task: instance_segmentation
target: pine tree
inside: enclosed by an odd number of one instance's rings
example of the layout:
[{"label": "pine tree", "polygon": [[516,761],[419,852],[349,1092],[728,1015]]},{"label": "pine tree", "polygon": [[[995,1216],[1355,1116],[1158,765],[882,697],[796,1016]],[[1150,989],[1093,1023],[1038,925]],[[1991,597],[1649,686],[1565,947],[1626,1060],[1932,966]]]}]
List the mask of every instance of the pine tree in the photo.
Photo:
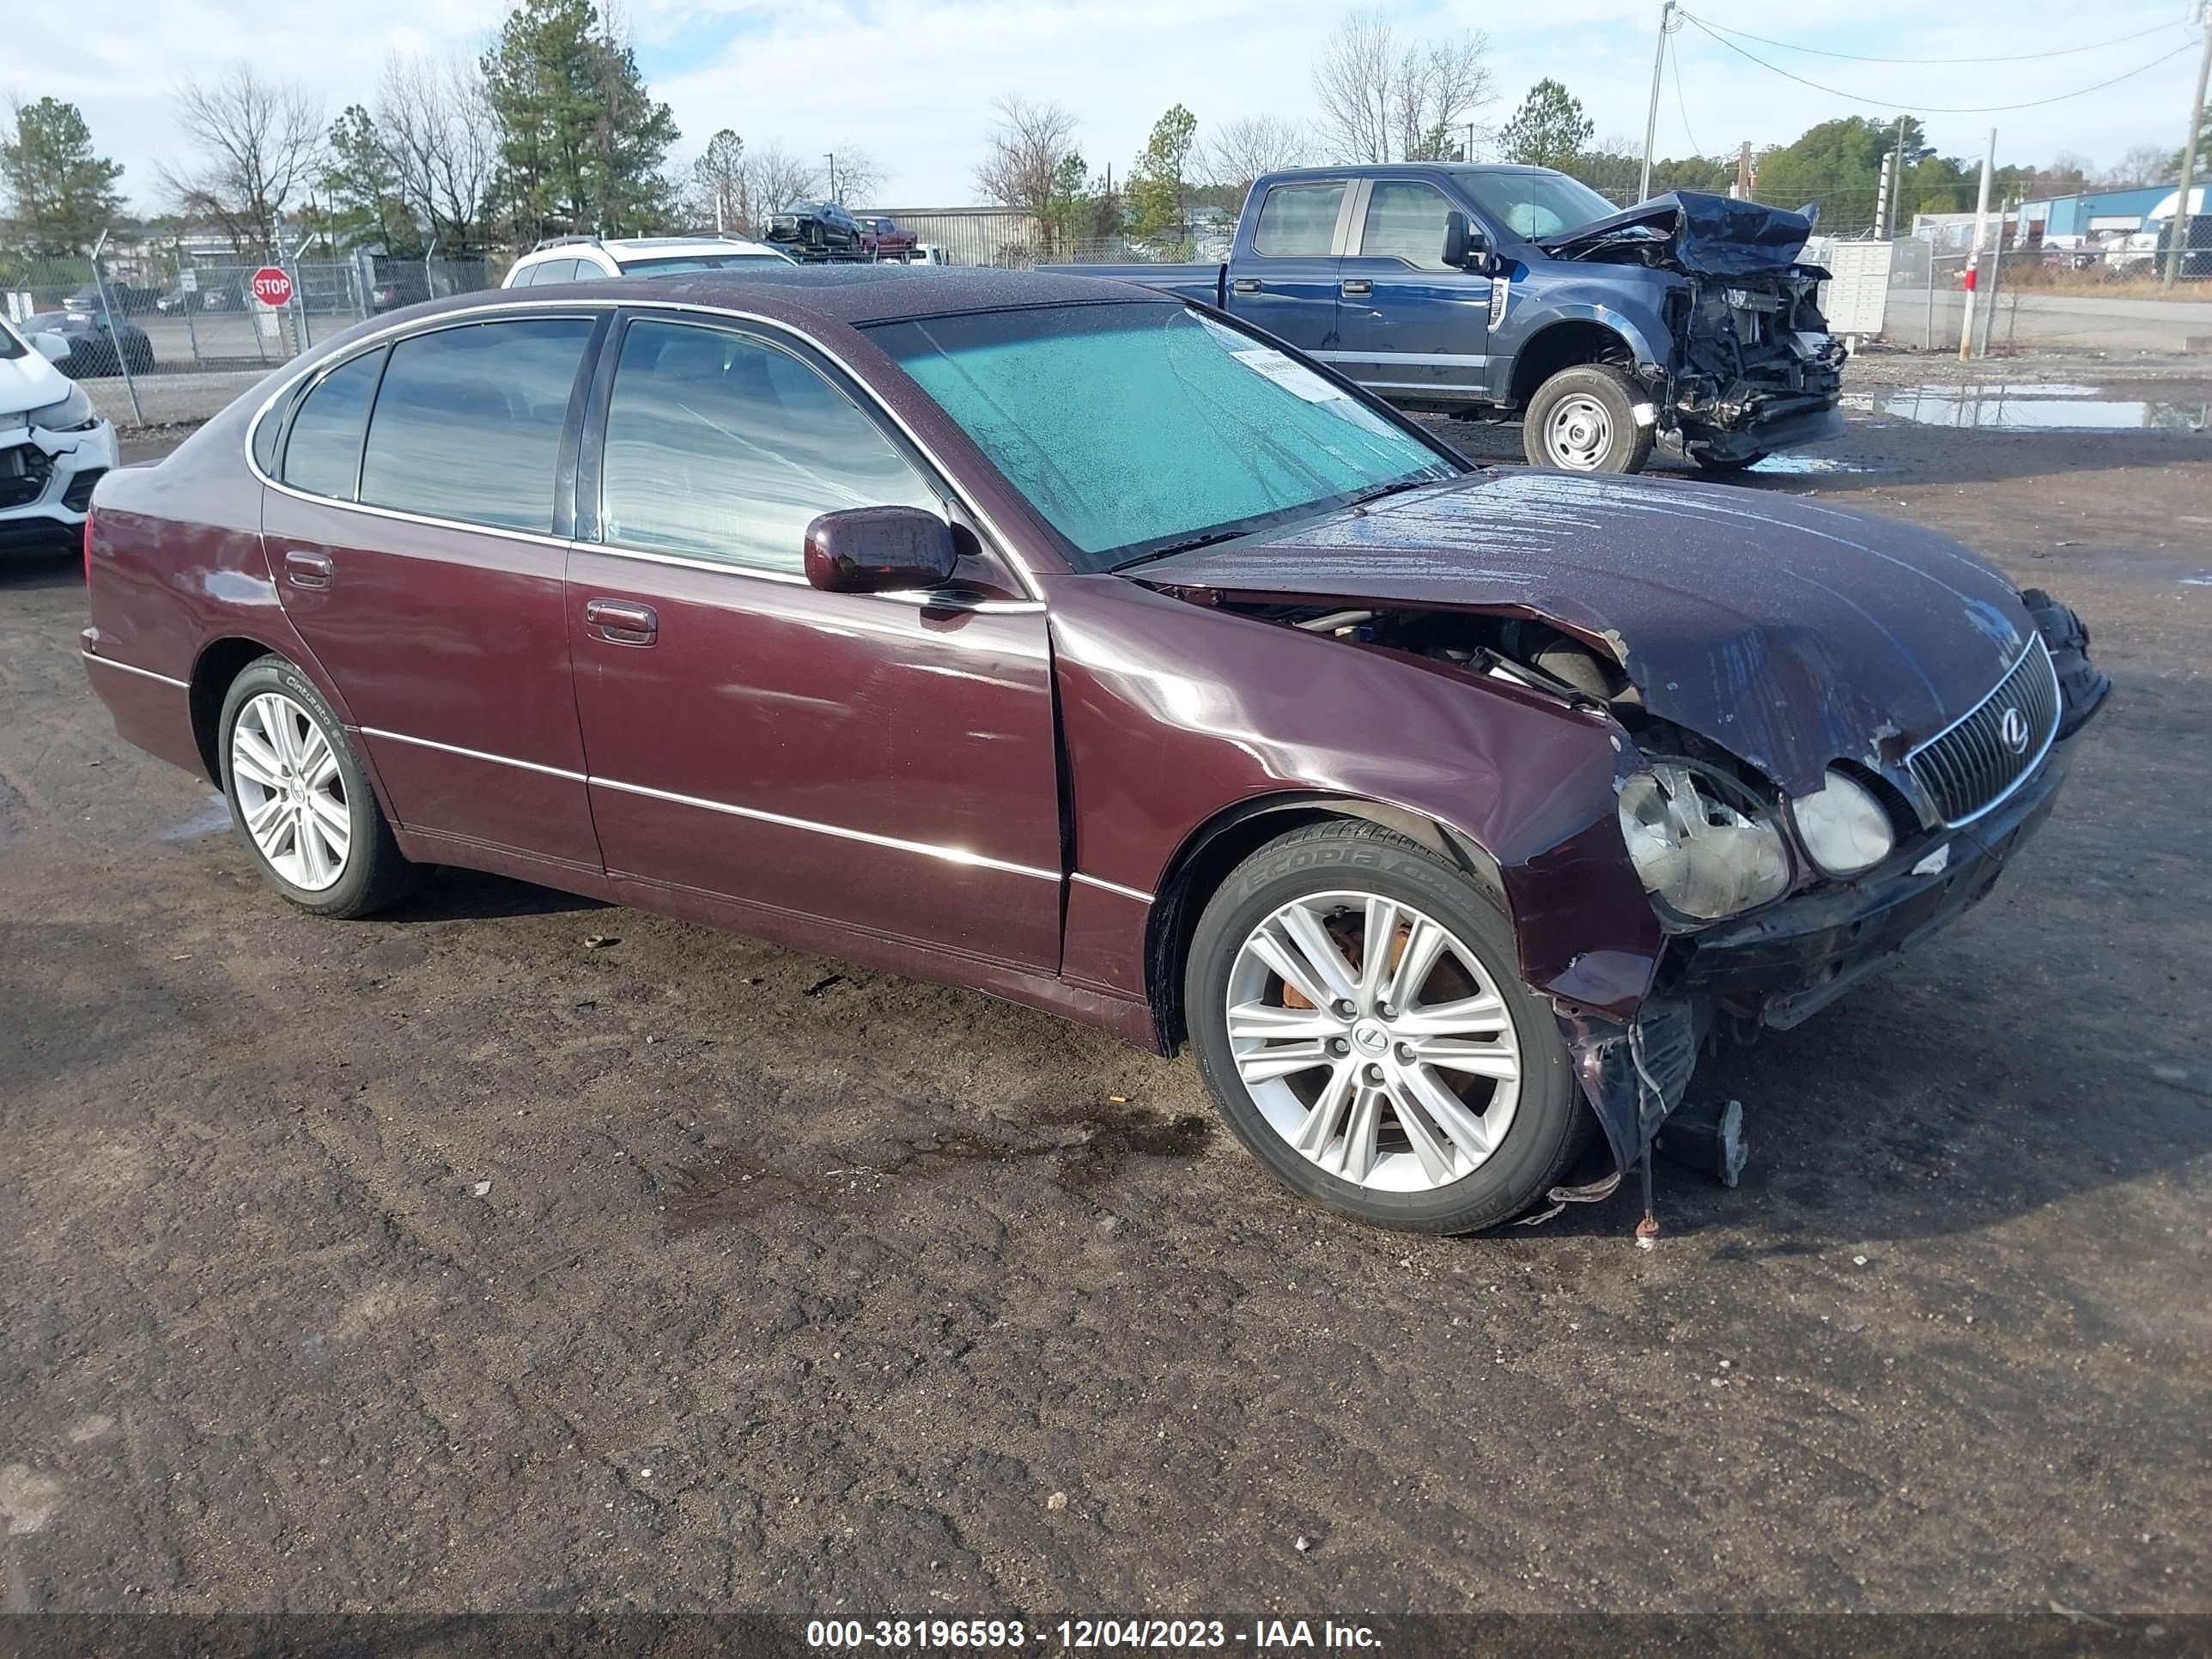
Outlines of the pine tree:
[{"label": "pine tree", "polygon": [[13,136],[0,139],[0,188],[4,188],[18,239],[32,256],[64,256],[87,252],[124,204],[113,186],[124,168],[94,153],[88,127],[76,106],[44,96],[35,102],[15,106]]}]

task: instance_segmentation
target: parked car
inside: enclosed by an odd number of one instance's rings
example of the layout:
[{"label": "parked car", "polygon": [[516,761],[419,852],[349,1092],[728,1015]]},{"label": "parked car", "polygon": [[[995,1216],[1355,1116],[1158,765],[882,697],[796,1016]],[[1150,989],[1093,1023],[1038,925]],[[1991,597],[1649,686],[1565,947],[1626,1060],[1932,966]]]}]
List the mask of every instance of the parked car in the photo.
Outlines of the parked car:
[{"label": "parked car", "polygon": [[133,324],[118,320],[112,326],[105,313],[70,311],[34,313],[20,320],[16,326],[27,336],[45,333],[60,337],[68,349],[55,360],[62,373],[73,380],[117,375],[126,367],[135,374],[151,371],[155,361],[148,336]]},{"label": "parked car", "polygon": [[603,240],[594,236],[556,238],[541,243],[509,269],[501,287],[547,286],[568,282],[600,280],[619,276],[671,276],[710,270],[787,266],[794,262],[781,251],[761,242],[731,237],[672,237]]},{"label": "parked car", "polygon": [[54,365],[69,349],[60,335],[48,331],[27,336],[0,318],[0,551],[66,550],[77,541],[94,485],[117,461],[116,434],[82,389],[71,384]]},{"label": "parked car", "polygon": [[[138,314],[155,309],[161,295],[159,289],[118,282],[106,283],[105,304],[118,318]],[[104,307],[100,285],[88,283],[67,295],[61,308],[70,311],[99,312]]]},{"label": "parked car", "polygon": [[1068,267],[1086,275],[1117,276],[1212,303],[1314,355],[1400,406],[1482,419],[1519,417],[1530,464],[1576,471],[1640,471],[1661,434],[1676,433],[1700,466],[1734,471],[1775,451],[1841,435],[1840,380],[1846,349],[1829,334],[1816,299],[1825,271],[1795,263],[1811,230],[1804,216],[1744,201],[1677,191],[1622,212],[1580,182],[1546,167],[1413,164],[1292,170],[1264,176],[1249,193],[1228,259],[1223,264]]},{"label": "parked car", "polygon": [[1163,1053],[1188,1044],[1235,1133],[1293,1188],[1374,1223],[1450,1232],[1504,1222],[1541,1199],[1597,1132],[1620,1168],[1640,1164],[1707,1041],[1798,1024],[1982,897],[2051,810],[2078,732],[2107,694],[2077,617],[1933,532],[1818,502],[1689,483],[1480,470],[1382,402],[1236,319],[1121,283],[984,270],[907,281],[876,269],[700,276],[557,303],[504,293],[457,297],[315,348],[202,428],[161,464],[102,480],[90,529],[87,671],[125,738],[219,782],[247,854],[284,900],[321,915],[360,916],[393,903],[428,863],[486,869],[982,990],[1092,1024]]},{"label": "parked car", "polygon": [[774,215],[762,234],[772,244],[794,248],[811,257],[856,256],[863,250],[862,235],[859,224],[844,207],[834,202],[799,202]]},{"label": "parked car", "polygon": [[188,289],[180,285],[167,291],[156,301],[154,308],[163,315],[202,314],[211,312],[230,312],[240,308],[240,296],[237,290],[220,283],[197,281],[194,287]]},{"label": "parked car", "polygon": [[905,261],[912,256],[919,242],[915,233],[900,227],[888,216],[853,216],[859,234],[860,252],[879,260]]},{"label": "parked car", "polygon": [[908,257],[908,264],[939,266],[947,266],[953,263],[949,252],[941,246],[928,244],[917,244]]}]

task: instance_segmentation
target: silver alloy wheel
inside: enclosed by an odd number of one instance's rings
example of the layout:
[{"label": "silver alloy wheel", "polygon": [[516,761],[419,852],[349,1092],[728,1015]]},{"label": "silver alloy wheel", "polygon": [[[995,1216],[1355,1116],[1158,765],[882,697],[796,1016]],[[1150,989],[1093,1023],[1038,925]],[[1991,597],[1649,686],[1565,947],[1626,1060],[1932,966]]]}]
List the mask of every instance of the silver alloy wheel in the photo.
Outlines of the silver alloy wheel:
[{"label": "silver alloy wheel", "polygon": [[233,729],[230,749],[232,781],[245,824],[258,848],[279,876],[299,889],[319,892],[335,884],[345,872],[350,842],[350,815],[337,757],[317,723],[301,705],[279,692],[256,695],[240,709]]},{"label": "silver alloy wheel", "polygon": [[1545,430],[1547,449],[1560,467],[1571,470],[1596,471],[1612,447],[1613,416],[1601,400],[1591,394],[1577,392],[1565,396],[1547,414]]},{"label": "silver alloy wheel", "polygon": [[1503,1142],[1518,1105],[1522,1060],[1510,1012],[1474,952],[1445,927],[1413,906],[1370,893],[1333,891],[1304,896],[1281,907],[1254,929],[1240,949],[1228,979],[1226,1029],[1238,1073],[1256,1108],[1289,1145],[1326,1172],[1374,1191],[1431,1192],[1466,1177],[1487,1160]]}]

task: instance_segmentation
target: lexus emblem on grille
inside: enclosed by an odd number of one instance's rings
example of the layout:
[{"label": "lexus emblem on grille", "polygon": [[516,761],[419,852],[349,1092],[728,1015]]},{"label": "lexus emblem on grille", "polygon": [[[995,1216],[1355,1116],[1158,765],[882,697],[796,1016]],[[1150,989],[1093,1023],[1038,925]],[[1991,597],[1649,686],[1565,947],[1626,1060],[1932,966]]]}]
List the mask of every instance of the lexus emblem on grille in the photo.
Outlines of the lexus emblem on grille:
[{"label": "lexus emblem on grille", "polygon": [[2008,707],[2000,721],[1999,734],[2006,745],[2014,755],[2024,754],[2030,743],[2030,730],[2026,718],[2017,707]]}]

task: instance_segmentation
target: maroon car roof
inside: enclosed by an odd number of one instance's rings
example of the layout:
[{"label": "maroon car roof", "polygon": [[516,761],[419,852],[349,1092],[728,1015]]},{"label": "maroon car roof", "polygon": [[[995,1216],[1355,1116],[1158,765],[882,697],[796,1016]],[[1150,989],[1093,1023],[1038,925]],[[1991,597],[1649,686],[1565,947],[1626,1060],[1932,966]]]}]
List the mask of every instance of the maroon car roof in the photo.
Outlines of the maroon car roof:
[{"label": "maroon car roof", "polygon": [[714,270],[653,278],[616,278],[564,283],[544,291],[503,289],[459,296],[436,307],[454,312],[520,300],[599,299],[672,301],[743,309],[803,325],[810,322],[862,325],[917,317],[1042,305],[1121,300],[1164,302],[1164,295],[1131,283],[1028,271],[869,264]]}]

